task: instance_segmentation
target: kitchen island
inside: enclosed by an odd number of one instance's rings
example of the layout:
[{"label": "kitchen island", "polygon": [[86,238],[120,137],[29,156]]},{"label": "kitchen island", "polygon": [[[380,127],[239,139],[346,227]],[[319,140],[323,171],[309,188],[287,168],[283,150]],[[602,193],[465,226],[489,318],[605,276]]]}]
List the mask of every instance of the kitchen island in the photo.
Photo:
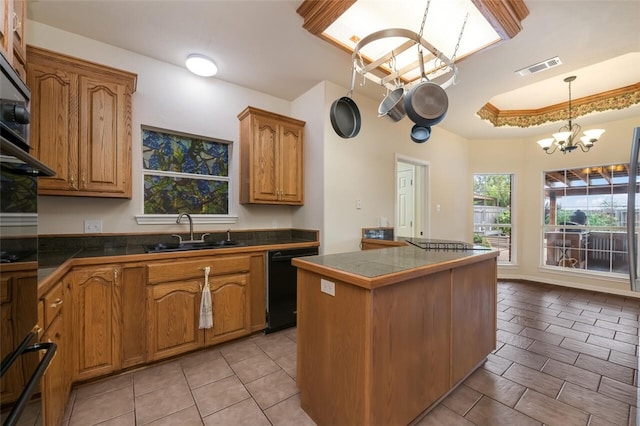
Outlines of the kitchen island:
[{"label": "kitchen island", "polygon": [[496,344],[497,251],[483,250],[426,250],[410,246],[293,259],[293,264],[298,268],[297,383],[301,397],[301,407],[318,425],[407,425],[421,418],[430,407],[445,396],[483,363]]}]

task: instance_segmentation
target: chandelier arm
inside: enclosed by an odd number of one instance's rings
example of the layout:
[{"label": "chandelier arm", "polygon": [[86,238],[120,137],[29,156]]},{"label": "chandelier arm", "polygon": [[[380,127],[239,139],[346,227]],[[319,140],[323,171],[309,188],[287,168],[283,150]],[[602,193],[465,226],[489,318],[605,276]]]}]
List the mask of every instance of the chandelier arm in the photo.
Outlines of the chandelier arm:
[{"label": "chandelier arm", "polygon": [[583,141],[580,141],[575,144],[580,147],[580,148],[583,152],[587,152],[589,151],[591,147],[587,147],[581,142]]}]

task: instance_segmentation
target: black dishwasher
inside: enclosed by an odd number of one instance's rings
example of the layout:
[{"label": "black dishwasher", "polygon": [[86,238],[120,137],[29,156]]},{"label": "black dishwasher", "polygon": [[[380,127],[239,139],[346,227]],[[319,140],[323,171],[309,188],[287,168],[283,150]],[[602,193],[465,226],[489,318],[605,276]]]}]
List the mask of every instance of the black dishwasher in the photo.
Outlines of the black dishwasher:
[{"label": "black dishwasher", "polygon": [[267,316],[267,326],[264,331],[268,334],[276,331],[295,326],[296,322],[297,300],[296,302],[297,290],[297,268],[291,265],[292,258],[314,255],[318,255],[318,250],[315,246],[310,248],[290,249],[268,251],[267,276],[267,292],[266,296]]}]

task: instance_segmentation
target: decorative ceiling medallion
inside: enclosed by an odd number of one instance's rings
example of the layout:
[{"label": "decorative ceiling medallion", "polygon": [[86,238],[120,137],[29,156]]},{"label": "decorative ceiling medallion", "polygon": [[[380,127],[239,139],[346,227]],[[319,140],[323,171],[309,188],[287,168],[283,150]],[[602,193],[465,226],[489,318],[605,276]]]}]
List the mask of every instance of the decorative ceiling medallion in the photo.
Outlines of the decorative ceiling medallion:
[{"label": "decorative ceiling medallion", "polygon": [[[537,109],[519,110],[500,110],[490,103],[485,104],[477,113],[480,118],[488,121],[496,127],[510,126],[523,128],[537,126],[550,122],[565,121],[568,115],[568,102],[565,102]],[[640,82],[632,85],[573,100],[572,105],[572,118],[583,116],[593,112],[602,112],[610,110],[621,110],[640,103]]]}]

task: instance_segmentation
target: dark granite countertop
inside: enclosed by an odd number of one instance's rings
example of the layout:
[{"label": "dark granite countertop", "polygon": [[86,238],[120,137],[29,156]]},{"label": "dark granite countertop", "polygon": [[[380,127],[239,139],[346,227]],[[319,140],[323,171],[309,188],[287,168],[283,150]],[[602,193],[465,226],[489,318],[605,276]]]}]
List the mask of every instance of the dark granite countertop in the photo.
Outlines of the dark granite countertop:
[{"label": "dark granite countertop", "polygon": [[[40,236],[38,240],[38,254],[39,280],[43,280],[69,259],[97,258],[147,254],[153,256],[156,252],[147,252],[148,248],[160,243],[165,244],[176,243],[177,239],[170,234],[146,234],[142,235],[93,235],[71,236]],[[290,229],[248,231],[232,231],[231,236],[233,241],[241,242],[241,247],[248,247],[302,243],[317,243],[317,232],[313,231]],[[226,232],[215,232],[205,237],[206,241],[221,241],[226,239]],[[190,236],[181,234],[182,240],[188,240]],[[203,234],[199,233],[193,237],[200,239]],[[223,248],[217,248],[213,250],[220,250]]]}]

